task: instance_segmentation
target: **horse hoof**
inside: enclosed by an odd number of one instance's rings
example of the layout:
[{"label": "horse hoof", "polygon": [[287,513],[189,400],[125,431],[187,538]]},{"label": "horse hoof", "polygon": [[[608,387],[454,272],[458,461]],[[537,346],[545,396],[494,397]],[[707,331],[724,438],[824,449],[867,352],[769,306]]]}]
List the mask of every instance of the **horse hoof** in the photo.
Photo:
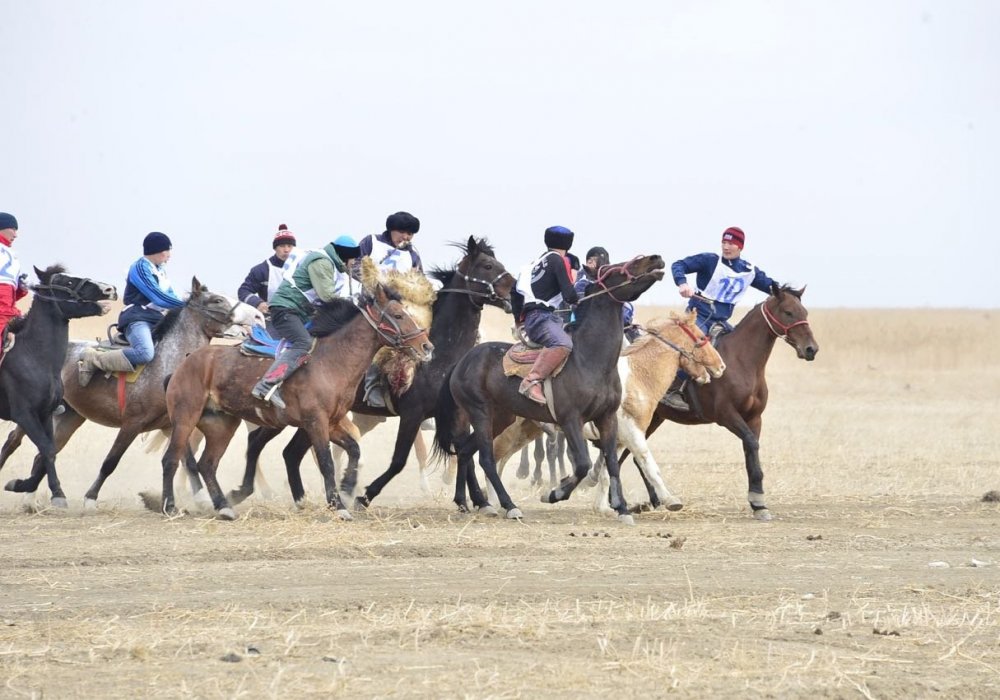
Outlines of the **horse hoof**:
[{"label": "horse hoof", "polygon": [[230,507],[226,507],[218,510],[218,517],[223,520],[230,521],[236,520],[236,514],[234,510]]},{"label": "horse hoof", "polygon": [[297,510],[304,510],[307,506],[307,502],[305,498],[294,501],[294,505]]},{"label": "horse hoof", "polygon": [[679,501],[673,501],[665,504],[666,511],[675,512],[682,510],[683,506],[683,503]]},{"label": "horse hoof", "polygon": [[[241,503],[246,499],[246,495],[245,495],[239,490],[231,490],[227,495],[227,500],[229,500],[233,505],[237,505]],[[200,494],[203,492],[199,491],[194,497],[195,501],[197,502]]]},{"label": "horse hoof", "polygon": [[68,500],[64,497],[55,497],[50,499],[50,503],[52,507],[63,509],[68,509]]},{"label": "horse hoof", "polygon": [[753,511],[753,517],[757,520],[763,522],[768,522],[774,518],[767,508],[764,508]]},{"label": "horse hoof", "polygon": [[618,517],[619,522],[623,525],[630,526],[634,526],[635,522],[634,517],[630,514],[619,514]]},{"label": "horse hoof", "polygon": [[14,479],[7,482],[4,487],[4,490],[11,492],[20,492],[20,489],[18,487],[18,479]]},{"label": "horse hoof", "polygon": [[354,510],[359,512],[364,511],[368,509],[370,505],[369,499],[365,496],[360,496],[354,500]]},{"label": "horse hoof", "polygon": [[520,520],[524,518],[523,514],[520,509],[515,507],[507,511],[506,516],[507,519],[516,520]]},{"label": "horse hoof", "polygon": [[85,498],[84,503],[84,510],[87,512],[97,512],[97,503],[96,499],[89,498]]},{"label": "horse hoof", "polygon": [[336,511],[337,517],[344,521],[353,521],[354,517],[349,510],[345,509],[340,509]]},{"label": "horse hoof", "polygon": [[488,516],[498,516],[498,511],[494,506],[490,505],[486,505],[477,508],[477,513],[481,515]]}]

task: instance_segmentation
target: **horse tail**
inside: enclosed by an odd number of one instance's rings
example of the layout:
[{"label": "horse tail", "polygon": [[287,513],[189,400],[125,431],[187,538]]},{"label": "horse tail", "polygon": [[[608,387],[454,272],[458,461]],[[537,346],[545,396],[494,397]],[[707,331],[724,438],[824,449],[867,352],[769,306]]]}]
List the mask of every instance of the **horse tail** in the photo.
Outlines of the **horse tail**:
[{"label": "horse tail", "polygon": [[450,389],[450,380],[454,367],[445,376],[440,391],[434,414],[435,426],[434,445],[432,449],[433,458],[445,461],[449,456],[457,454],[453,448],[454,433],[458,407]]}]

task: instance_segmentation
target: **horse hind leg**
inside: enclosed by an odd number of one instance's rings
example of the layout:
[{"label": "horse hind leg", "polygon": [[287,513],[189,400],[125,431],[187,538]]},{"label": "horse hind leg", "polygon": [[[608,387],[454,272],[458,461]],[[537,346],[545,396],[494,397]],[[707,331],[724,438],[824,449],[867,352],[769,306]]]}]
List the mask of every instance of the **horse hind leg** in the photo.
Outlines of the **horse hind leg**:
[{"label": "horse hind leg", "polygon": [[19,426],[15,425],[8,435],[3,446],[0,450],[0,471],[11,456],[18,448],[23,440],[24,432]]},{"label": "horse hind leg", "polygon": [[121,429],[116,436],[111,448],[102,463],[97,477],[86,493],[84,499],[85,509],[92,510],[96,508],[99,492],[107,478],[114,472],[125,452],[137,436],[136,431]]},{"label": "horse hind leg", "polygon": [[254,487],[259,469],[259,457],[266,445],[281,432],[281,428],[271,428],[262,426],[248,432],[245,468],[242,482],[239,488],[231,490],[228,495],[229,500],[235,505],[241,503],[254,493]]}]

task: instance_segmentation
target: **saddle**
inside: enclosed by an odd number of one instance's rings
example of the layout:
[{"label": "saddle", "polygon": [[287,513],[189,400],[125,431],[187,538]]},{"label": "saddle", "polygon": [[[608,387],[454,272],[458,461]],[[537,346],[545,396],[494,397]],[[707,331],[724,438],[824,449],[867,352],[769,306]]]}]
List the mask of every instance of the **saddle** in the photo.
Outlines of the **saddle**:
[{"label": "saddle", "polygon": [[[505,375],[509,377],[514,376],[525,378],[530,371],[542,348],[541,346],[535,347],[529,347],[525,342],[517,342],[505,354],[502,360],[502,365]],[[568,360],[568,356],[552,373],[549,378],[559,375]]]},{"label": "saddle", "polygon": [[240,351],[243,355],[253,357],[266,357],[274,359],[282,347],[283,340],[272,338],[264,328],[253,326],[250,335],[239,345]]},{"label": "saddle", "polygon": [[[106,350],[116,350],[130,347],[131,345],[123,333],[119,332],[117,323],[112,323],[107,327],[107,339],[97,339],[97,343],[96,348],[101,351]],[[116,375],[124,379],[125,383],[130,384],[135,383],[147,365],[141,364],[136,366],[132,372],[114,372],[106,373],[106,376]]]}]

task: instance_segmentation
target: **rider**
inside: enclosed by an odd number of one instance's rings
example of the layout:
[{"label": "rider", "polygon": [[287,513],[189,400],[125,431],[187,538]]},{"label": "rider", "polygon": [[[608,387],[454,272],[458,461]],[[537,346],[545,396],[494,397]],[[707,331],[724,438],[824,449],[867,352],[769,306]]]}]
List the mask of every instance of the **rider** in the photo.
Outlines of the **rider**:
[{"label": "rider", "polygon": [[[593,283],[597,280],[599,269],[603,266],[608,265],[610,261],[608,250],[600,246],[594,246],[587,251],[585,261],[574,284],[575,290],[580,298],[585,294],[587,286]],[[635,341],[639,334],[639,330],[634,324],[634,305],[630,302],[623,302],[622,317],[624,332],[626,337],[630,343]]]},{"label": "rider", "polygon": [[569,356],[574,343],[563,327],[565,320],[556,313],[561,304],[577,304],[578,295],[572,284],[570,263],[566,255],[573,242],[574,232],[562,226],[552,226],[544,231],[545,252],[522,269],[516,283],[515,316],[522,324],[529,340],[544,346],[529,373],[519,385],[519,393],[540,404],[546,403],[541,384]]},{"label": "rider", "polygon": [[[722,234],[721,255],[709,252],[694,255],[675,261],[670,268],[681,297],[689,299],[688,310],[694,309],[697,314],[697,324],[708,336],[733,330],[729,320],[736,304],[751,286],[767,294],[775,283],[767,274],[740,256],[745,244],[745,235],[742,229],[734,226],[726,229]],[[662,401],[677,410],[685,411],[690,409],[682,394],[688,377],[681,371]],[[696,289],[687,284],[686,275],[696,272]]]},{"label": "rider", "polygon": [[12,248],[13,243],[18,235],[18,223],[15,217],[8,213],[0,213],[0,334],[12,318],[21,317],[21,312],[16,306],[16,302],[28,294],[26,281],[27,275],[22,273],[20,263]]},{"label": "rider", "polygon": [[126,305],[119,316],[117,324],[119,332],[123,333],[131,346],[102,353],[91,347],[84,350],[78,363],[80,386],[87,386],[95,370],[130,372],[138,365],[150,362],[154,356],[154,344],[152,338],[152,328],[170,309],[182,307],[185,302],[176,294],[167,276],[165,266],[171,256],[172,243],[166,234],[159,232],[151,232],[143,239],[143,255],[129,267],[123,298]]},{"label": "rider", "polygon": [[285,278],[272,297],[269,304],[274,328],[289,344],[279,355],[251,391],[252,396],[271,403],[278,408],[285,409],[285,404],[278,391],[281,384],[309,359],[313,340],[304,324],[314,315],[316,305],[338,299],[351,299],[358,291],[358,285],[348,272],[351,263],[360,257],[360,247],[352,236],[342,235],[322,249],[307,254],[291,275]]},{"label": "rider", "polygon": [[[389,270],[405,272],[411,269],[423,271],[422,262],[419,254],[412,244],[413,237],[420,229],[419,219],[407,212],[400,211],[388,216],[385,225],[385,231],[377,235],[371,234],[360,240],[361,257],[371,257],[380,271]],[[379,369],[373,363],[366,372],[364,380],[364,402],[375,408],[384,408],[386,404],[379,378]]]},{"label": "rider", "polygon": [[280,224],[272,241],[273,255],[267,259],[251,268],[243,283],[239,288],[237,296],[239,300],[256,308],[266,315],[269,310],[268,302],[277,290],[283,279],[283,267],[285,263],[296,244],[296,239],[293,233],[288,230],[286,224]]}]

